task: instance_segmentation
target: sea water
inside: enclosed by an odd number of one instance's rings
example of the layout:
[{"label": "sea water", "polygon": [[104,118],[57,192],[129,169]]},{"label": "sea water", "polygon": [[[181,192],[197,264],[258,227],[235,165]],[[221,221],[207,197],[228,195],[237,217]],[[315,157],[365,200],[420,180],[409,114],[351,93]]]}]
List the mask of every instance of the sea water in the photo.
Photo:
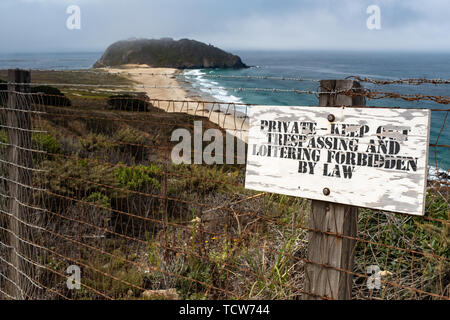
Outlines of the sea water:
[{"label": "sea water", "polygon": [[[289,93],[241,91],[228,90],[225,88],[253,88],[311,90],[318,91],[318,81],[305,81],[229,79],[205,78],[206,74],[217,75],[259,76],[301,78],[317,80],[330,79],[343,79],[355,75],[377,79],[422,78],[437,79],[450,79],[450,53],[370,52],[350,52],[278,51],[235,51],[250,68],[237,70],[212,69],[186,70],[185,79],[197,90],[219,101],[227,102],[285,106],[292,105],[313,106],[318,104],[317,95]],[[65,70],[90,68],[101,56],[102,52],[82,53],[38,53],[0,54],[0,69],[16,68]],[[450,85],[436,85],[428,84],[416,85],[400,84],[383,86],[363,83],[364,87],[374,90],[410,94],[424,94],[450,97]],[[429,101],[420,101],[412,102],[399,99],[368,99],[367,106],[414,108],[449,109],[449,106],[439,104]],[[431,143],[436,143],[439,135],[438,145],[450,145],[450,122],[443,127],[446,112],[432,112],[431,127]],[[432,166],[450,171],[450,148],[431,148],[429,162]]]},{"label": "sea water", "polygon": [[39,69],[62,70],[85,69],[91,68],[96,61],[102,56],[102,52],[66,52],[64,53],[12,53],[4,54],[0,53],[0,69],[11,69],[15,68],[24,69]]},{"label": "sea water", "polygon": [[[220,101],[267,105],[292,106],[314,106],[318,104],[318,98],[315,94],[280,93],[267,91],[261,92],[228,90],[225,88],[265,88],[307,90],[318,91],[319,84],[316,80],[333,79],[343,79],[356,75],[362,77],[391,80],[402,78],[450,79],[450,53],[407,53],[393,52],[389,53],[375,52],[274,52],[236,51],[244,62],[252,67],[248,69],[234,70],[213,69],[189,70],[185,72],[185,77],[194,87]],[[450,84],[436,85],[431,84],[413,85],[406,84],[386,85],[376,85],[368,83],[361,83],[364,87],[373,90],[406,94],[423,94],[450,97]],[[366,105],[371,106],[414,108],[449,109],[448,105],[443,105],[430,101],[419,101],[413,102],[400,99],[368,99]],[[443,128],[446,112],[432,112],[431,123],[431,143],[435,143],[439,135],[438,145],[450,145],[450,114]],[[446,170],[450,170],[450,148],[440,147],[436,148],[430,147],[429,165]],[[311,79],[316,81],[300,81],[245,79],[210,78],[204,75],[224,75],[285,77]]]}]

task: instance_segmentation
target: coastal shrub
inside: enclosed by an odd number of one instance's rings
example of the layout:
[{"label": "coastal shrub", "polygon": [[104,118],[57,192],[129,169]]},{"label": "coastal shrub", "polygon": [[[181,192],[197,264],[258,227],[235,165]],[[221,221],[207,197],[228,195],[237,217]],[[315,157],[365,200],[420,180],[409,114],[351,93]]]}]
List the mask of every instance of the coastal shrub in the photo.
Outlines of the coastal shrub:
[{"label": "coastal shrub", "polygon": [[[48,134],[40,133],[33,133],[31,138],[32,144],[32,149],[43,151],[50,154],[56,154],[60,153],[61,149],[61,145],[54,136]],[[0,150],[3,151],[7,150],[8,138],[8,134],[6,130],[0,130]],[[39,163],[39,160],[43,159],[38,152],[33,152],[33,160]],[[49,155],[49,156],[43,156],[46,158],[52,157]]]},{"label": "coastal shrub", "polygon": [[151,106],[150,102],[145,101],[145,98],[124,94],[122,95],[114,95],[109,97],[107,103],[111,110],[115,110],[126,111],[143,112],[147,112]]},{"label": "coastal shrub", "polygon": [[87,202],[97,204],[100,206],[107,208],[111,208],[111,199],[106,195],[100,192],[95,192],[91,194],[85,199],[86,201]]},{"label": "coastal shrub", "polygon": [[[93,224],[104,228],[111,229],[112,216],[111,207],[111,200],[108,195],[104,194],[100,192],[94,192],[83,200],[87,202],[93,204],[93,206],[88,205],[84,205],[84,209],[88,209],[89,213],[88,219],[84,221],[89,221]],[[91,228],[90,232],[94,232],[98,233],[100,230],[93,230]],[[101,235],[106,236],[110,235],[106,232]]]},{"label": "coastal shrub", "polygon": [[114,172],[115,178],[120,187],[125,188],[132,190],[142,190],[145,186],[149,186],[153,189],[159,190],[161,186],[159,182],[156,178],[160,176],[162,172],[161,168],[156,165],[151,164],[148,166],[144,166],[140,165],[131,167],[121,167],[117,168]]},{"label": "coastal shrub", "polygon": [[143,159],[144,151],[145,147],[144,146],[146,140],[141,131],[137,130],[133,128],[127,127],[128,128],[123,128],[118,131],[115,137],[115,140],[119,145],[121,152],[126,153],[132,155],[136,159]]},{"label": "coastal shrub", "polygon": [[[43,133],[32,133],[32,145],[35,149],[55,154],[60,152],[61,146],[55,137],[51,135]],[[3,145],[8,143],[8,134],[6,130],[0,130],[0,141]]]},{"label": "coastal shrub", "polygon": [[93,193],[100,192],[111,197],[117,196],[113,190],[103,186],[106,185],[115,186],[116,184],[114,177],[114,168],[86,159],[72,159],[58,158],[52,161],[46,161],[43,165],[48,171],[46,175],[42,177],[37,175],[37,182],[46,185],[48,190],[52,192],[64,194],[68,196],[88,196]]},{"label": "coastal shrub", "polygon": [[36,99],[35,103],[43,105],[56,106],[67,107],[72,105],[70,100],[57,88],[49,86],[36,86],[31,88],[32,93],[42,94]]},{"label": "coastal shrub", "polygon": [[[36,104],[55,106],[71,106],[71,101],[57,88],[49,86],[31,86],[31,93],[37,94],[41,94],[35,101]],[[7,93],[3,92],[0,92],[0,104],[2,105],[6,104],[7,100]],[[6,81],[0,79],[0,91],[4,91],[8,89]]]},{"label": "coastal shrub", "polygon": [[[115,299],[134,299],[140,296],[143,291],[137,288],[143,288],[145,274],[136,266],[138,257],[134,255],[127,254],[127,248],[124,246],[114,249],[106,248],[110,252],[109,256],[101,253],[83,250],[84,263],[93,266],[93,268],[86,268],[83,274],[83,282],[88,286],[96,288],[101,288],[101,292]],[[83,286],[81,290],[75,290],[75,299],[94,299],[92,291],[85,290]]]},{"label": "coastal shrub", "polygon": [[57,88],[49,86],[36,86],[31,88],[32,93],[41,93],[50,95],[54,95],[63,96],[64,94]]},{"label": "coastal shrub", "polygon": [[158,224],[153,222],[148,221],[139,217],[151,215],[156,220],[159,216],[160,200],[156,197],[146,195],[159,194],[161,187],[159,179],[162,172],[160,167],[152,164],[148,166],[141,165],[128,167],[117,167],[114,171],[115,182],[119,187],[118,191],[119,195],[112,200],[112,206],[120,212],[127,212],[133,215],[123,215],[113,211],[113,219],[116,232],[144,239],[143,230],[155,230]]},{"label": "coastal shrub", "polygon": [[142,144],[145,142],[145,138],[143,136],[141,132],[133,128],[128,127],[119,130],[116,135],[116,139],[115,140],[119,141],[125,144]]},{"label": "coastal shrub", "polygon": [[40,150],[44,151],[48,153],[55,154],[59,153],[61,150],[61,146],[60,144],[54,136],[48,134],[40,133],[33,133],[32,138],[32,142],[33,146],[39,150]]},{"label": "coastal shrub", "polygon": [[236,187],[239,181],[239,171],[236,169],[229,169],[219,166],[210,166],[188,165],[180,164],[182,165],[173,165],[171,170],[183,178],[171,180],[169,186],[169,193],[178,196],[183,193],[188,192],[189,194],[194,193],[201,195],[212,193],[222,193],[239,191]]},{"label": "coastal shrub", "polygon": [[83,136],[89,133],[102,134],[107,136],[111,136],[115,134],[117,132],[118,128],[116,121],[112,121],[108,119],[99,119],[95,117],[91,118],[93,119],[86,118],[88,119],[83,119],[82,121],[84,125],[85,132],[82,132]]},{"label": "coastal shrub", "polygon": [[[358,229],[363,233],[363,237],[367,237],[377,243],[381,243],[388,246],[377,246],[376,257],[367,254],[367,248],[372,246],[361,241],[357,246],[355,260],[358,270],[365,270],[366,266],[373,264],[373,258],[384,263],[379,267],[395,274],[397,281],[409,285],[419,278],[421,279],[421,289],[427,292],[438,292],[450,284],[450,267],[438,257],[446,257],[450,256],[450,230],[445,223],[449,218],[449,205],[441,193],[428,190],[426,201],[426,216],[435,220],[423,220],[423,217],[412,217],[390,213],[381,213],[368,209],[360,209]],[[383,286],[378,292],[367,292],[368,295],[385,299],[409,299],[413,296],[410,291],[398,292],[394,286]],[[356,277],[355,281],[358,285],[362,285],[368,280],[364,277]],[[405,254],[404,248],[418,252],[423,252],[423,255]],[[385,226],[380,229],[380,225]]]},{"label": "coastal shrub", "polygon": [[80,140],[80,144],[83,150],[87,152],[93,152],[100,151],[109,150],[115,147],[116,146],[114,142],[113,142],[104,135],[103,134],[99,134],[89,133],[85,138],[81,138]]}]

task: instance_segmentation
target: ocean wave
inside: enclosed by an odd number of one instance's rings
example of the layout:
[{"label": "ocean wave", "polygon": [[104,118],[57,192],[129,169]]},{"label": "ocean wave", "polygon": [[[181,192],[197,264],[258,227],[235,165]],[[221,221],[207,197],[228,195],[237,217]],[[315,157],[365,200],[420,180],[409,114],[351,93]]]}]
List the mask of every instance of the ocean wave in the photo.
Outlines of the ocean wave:
[{"label": "ocean wave", "polygon": [[428,179],[429,181],[433,181],[449,183],[450,181],[450,172],[443,169],[434,167],[435,166],[429,166],[428,169]]},{"label": "ocean wave", "polygon": [[211,96],[217,100],[221,102],[238,103],[242,103],[242,99],[234,95],[229,92],[216,81],[203,77],[207,74],[198,69],[193,70],[188,70],[184,72],[184,76],[187,81],[191,83],[192,86],[202,92]]}]

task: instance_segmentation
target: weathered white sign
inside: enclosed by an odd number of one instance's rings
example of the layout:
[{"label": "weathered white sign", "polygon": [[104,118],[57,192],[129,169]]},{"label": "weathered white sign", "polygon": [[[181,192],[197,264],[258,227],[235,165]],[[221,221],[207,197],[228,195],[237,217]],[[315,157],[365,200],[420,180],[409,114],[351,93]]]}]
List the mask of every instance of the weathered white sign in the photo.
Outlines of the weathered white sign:
[{"label": "weathered white sign", "polygon": [[383,210],[418,215],[424,214],[429,137],[430,109],[347,108],[318,107],[253,106],[250,111],[250,127],[248,143],[248,155],[246,175],[246,188],[256,190]]}]

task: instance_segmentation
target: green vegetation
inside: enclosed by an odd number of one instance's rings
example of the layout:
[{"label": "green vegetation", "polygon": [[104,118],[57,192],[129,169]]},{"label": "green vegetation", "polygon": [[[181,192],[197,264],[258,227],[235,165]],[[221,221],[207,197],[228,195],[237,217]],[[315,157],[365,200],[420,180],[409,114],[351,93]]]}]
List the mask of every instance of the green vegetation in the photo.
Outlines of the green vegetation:
[{"label": "green vegetation", "polygon": [[158,40],[154,39],[149,40],[145,39],[120,41],[109,46],[99,61],[93,66],[97,68],[109,66],[118,66],[126,64],[147,64],[154,67],[189,68],[245,68],[247,67],[238,56],[233,55],[213,46],[202,43],[194,40],[184,39],[178,41],[168,38]]},{"label": "green vegetation", "polygon": [[[32,145],[32,149],[40,151],[44,153],[56,154],[61,152],[61,146],[55,137],[49,134],[43,133],[32,133],[31,140]],[[0,149],[6,150],[8,142],[8,132],[5,130],[0,130]],[[38,153],[34,153],[35,160],[38,160]]]},{"label": "green vegetation", "polygon": [[[244,188],[245,170],[244,165],[172,165],[170,158],[172,129],[184,127],[191,131],[193,120],[203,120],[205,130],[217,127],[203,119],[184,114],[160,112],[152,108],[138,115],[109,109],[108,100],[111,94],[85,92],[86,96],[71,96],[73,108],[56,109],[61,113],[74,114],[73,107],[90,116],[61,117],[43,116],[41,125],[50,133],[31,136],[33,147],[50,153],[33,163],[36,168],[48,170],[45,174],[35,173],[33,183],[48,190],[44,197],[36,191],[33,199],[49,211],[41,216],[47,230],[60,233],[72,241],[38,236],[35,240],[57,252],[68,256],[66,260],[53,253],[41,254],[39,262],[61,273],[74,261],[83,265],[82,290],[68,291],[65,286],[65,280],[44,272],[41,279],[45,285],[75,299],[101,299],[105,296],[120,299],[143,299],[144,290],[162,290],[175,289],[181,299],[298,299],[302,294],[305,260],[307,256],[309,201],[293,197],[249,191]],[[353,291],[355,298],[406,299],[432,299],[437,298],[407,288],[414,288],[439,295],[447,294],[450,287],[450,236],[448,195],[445,190],[430,190],[427,195],[427,219],[364,209],[360,210],[358,221],[358,244],[355,252],[354,283]],[[368,290],[367,285],[367,266],[377,265],[383,273],[383,286],[378,290]],[[7,131],[0,129],[0,142],[7,143]],[[57,299],[59,295],[48,293],[48,297]]]},{"label": "green vegetation", "polygon": [[87,300],[94,300],[100,297],[87,288],[98,288],[98,284],[102,284],[99,288],[104,295],[108,297],[113,297],[117,299],[132,299],[139,294],[144,283],[144,274],[133,265],[129,265],[126,261],[137,261],[136,256],[131,257],[123,254],[120,249],[115,249],[111,246],[109,255],[98,253],[91,254],[88,260],[84,261],[90,267],[83,269],[84,286],[79,290],[74,290],[74,299]]},{"label": "green vegetation", "polygon": [[161,187],[160,183],[155,178],[161,176],[161,168],[155,165],[151,164],[152,165],[146,166],[120,167],[114,170],[115,177],[120,187],[124,187],[130,190],[139,190],[145,186],[148,185],[155,189],[160,189]]},{"label": "green vegetation", "polygon": [[[443,292],[444,288],[450,285],[450,264],[444,260],[450,256],[449,235],[450,208],[446,199],[439,193],[429,192],[427,196],[427,217],[444,221],[425,220],[421,217],[413,217],[388,213],[381,213],[366,209],[361,210],[359,218],[359,228],[364,229],[364,234],[371,235],[371,241],[381,244],[359,243],[356,253],[356,263],[364,275],[364,268],[370,265],[378,265],[383,271],[387,271],[393,275],[382,279],[398,283],[405,283],[414,288],[420,287],[424,292]],[[376,296],[385,299],[412,299],[425,298],[430,299],[426,295],[422,296],[415,291],[399,290],[393,286],[385,285],[381,289],[373,292]],[[366,279],[358,276],[355,283],[364,283]]]},{"label": "green vegetation", "polygon": [[56,154],[60,153],[61,149],[61,145],[60,144],[55,137],[49,134],[41,133],[33,133],[32,136],[32,145],[36,147],[39,150],[52,154]]},{"label": "green vegetation", "polygon": [[103,194],[100,192],[93,192],[95,193],[91,193],[86,199],[87,202],[90,202],[106,208],[110,208],[111,206],[111,200],[107,195]]},{"label": "green vegetation", "polygon": [[53,106],[64,107],[68,107],[72,105],[70,100],[57,88],[49,86],[31,86],[31,93],[42,94],[38,98],[34,99],[35,103],[44,105]]},{"label": "green vegetation", "polygon": [[116,95],[110,96],[107,102],[111,109],[115,110],[124,111],[143,112],[147,112],[152,105],[148,102],[143,99],[145,98],[130,95],[126,94],[127,95]]},{"label": "green vegetation", "polygon": [[[95,73],[93,73],[89,70],[74,70],[77,72],[55,71],[50,72],[44,71],[33,71],[32,79],[32,83],[69,84],[96,85],[103,83],[107,83],[110,85],[131,86],[130,87],[136,83],[120,75],[113,74],[97,69]],[[89,103],[89,107],[92,106],[92,99],[96,99],[96,105],[102,104],[102,100],[110,96],[111,96],[111,90],[107,88],[89,87],[78,87],[62,86],[58,90],[70,100],[72,105],[76,106],[78,108],[85,103]],[[0,70],[0,78],[6,79],[7,75],[7,70]],[[0,82],[0,91],[3,85],[6,90],[6,86]],[[89,101],[84,100],[89,98]]]},{"label": "green vegetation", "polygon": [[[81,194],[88,195],[95,192],[101,192],[107,195],[111,190],[96,184],[104,184],[115,185],[115,181],[113,173],[114,168],[105,166],[100,163],[91,162],[85,159],[67,159],[63,157],[54,157],[53,161],[48,160],[43,162],[42,166],[49,169],[48,173],[43,178],[39,177],[38,178],[43,179],[43,184],[47,186],[51,191],[70,196]],[[88,183],[83,181],[91,181]]]},{"label": "green vegetation", "polygon": [[126,145],[136,145],[138,144],[143,145],[146,141],[145,137],[143,135],[140,131],[130,127],[126,127],[119,130],[116,135],[115,140],[120,142]]},{"label": "green vegetation", "polygon": [[41,93],[47,95],[64,96],[64,94],[57,88],[49,86],[41,85],[39,86],[34,86],[31,88],[31,92],[34,93]]},{"label": "green vegetation", "polygon": [[[238,184],[242,180],[239,167],[226,168],[225,166],[216,166],[186,165],[171,165],[171,171],[176,175],[172,181],[170,193],[177,194],[184,192],[195,193],[202,195],[213,193],[231,193],[234,191],[243,191],[243,187]],[[181,176],[181,178],[176,176]]]},{"label": "green vegetation", "polygon": [[[33,71],[32,83],[69,84],[90,84],[97,85],[100,83],[107,83],[113,85],[130,85],[135,83],[119,75],[111,74],[106,71],[96,70],[96,73],[92,73],[91,70],[72,70],[77,72],[55,71]],[[7,75],[7,70],[0,70],[0,78],[6,79]],[[62,89],[68,90],[67,86]]]},{"label": "green vegetation", "polygon": [[106,136],[102,134],[98,134],[90,133],[84,138],[80,138],[80,144],[83,150],[89,153],[92,152],[100,151],[109,150],[115,147],[116,147],[116,145],[111,139]]}]

